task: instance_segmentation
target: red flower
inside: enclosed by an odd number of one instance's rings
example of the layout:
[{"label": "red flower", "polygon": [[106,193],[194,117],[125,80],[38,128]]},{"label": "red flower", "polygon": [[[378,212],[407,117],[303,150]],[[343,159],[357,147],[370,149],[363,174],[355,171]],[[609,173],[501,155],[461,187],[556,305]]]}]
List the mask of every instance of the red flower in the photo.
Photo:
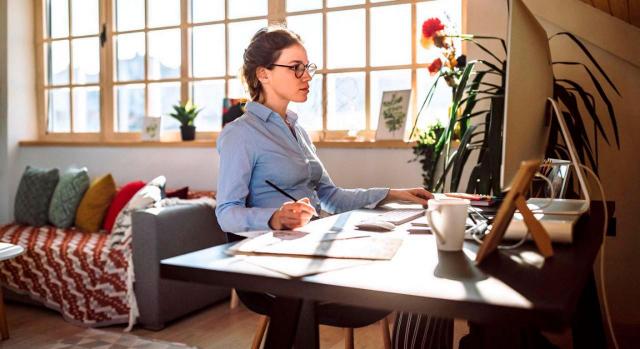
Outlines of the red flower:
[{"label": "red flower", "polygon": [[442,61],[439,59],[441,58],[437,58],[429,65],[428,69],[431,75],[433,75],[440,71],[440,70],[442,66]]},{"label": "red flower", "polygon": [[422,28],[423,37],[428,38],[432,38],[438,31],[446,29],[444,25],[439,19],[434,17],[427,20],[423,23]]}]

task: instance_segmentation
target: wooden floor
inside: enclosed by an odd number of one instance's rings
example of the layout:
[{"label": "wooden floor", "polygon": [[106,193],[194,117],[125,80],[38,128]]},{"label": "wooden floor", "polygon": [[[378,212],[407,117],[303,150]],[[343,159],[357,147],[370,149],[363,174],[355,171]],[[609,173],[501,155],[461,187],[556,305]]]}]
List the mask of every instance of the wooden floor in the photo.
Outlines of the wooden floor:
[{"label": "wooden floor", "polygon": [[[250,348],[259,316],[241,307],[231,310],[228,302],[223,302],[174,322],[161,331],[155,332],[137,328],[132,331],[133,335],[149,338],[183,343],[203,349],[217,349]],[[25,349],[37,349],[63,338],[71,336],[84,330],[63,320],[59,313],[42,307],[9,302],[6,307],[10,335],[10,339],[0,342],[0,348]],[[379,326],[373,325],[355,330],[355,348],[383,348]],[[325,349],[344,349],[344,329],[325,326],[320,327],[320,348]],[[467,333],[466,321],[456,320],[455,326],[454,343],[458,343],[460,337]],[[570,336],[563,335],[552,340],[562,348],[570,348]],[[109,331],[122,331],[125,326],[114,326],[103,329]]]}]

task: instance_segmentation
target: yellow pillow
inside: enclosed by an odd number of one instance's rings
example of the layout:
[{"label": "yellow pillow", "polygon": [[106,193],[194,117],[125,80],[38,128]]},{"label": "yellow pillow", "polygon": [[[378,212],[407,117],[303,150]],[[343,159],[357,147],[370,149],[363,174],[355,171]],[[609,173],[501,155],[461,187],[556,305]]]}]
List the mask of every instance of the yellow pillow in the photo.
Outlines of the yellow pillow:
[{"label": "yellow pillow", "polygon": [[116,185],[110,173],[94,180],[84,195],[78,207],[76,214],[75,224],[77,228],[87,232],[97,232],[102,225],[103,219],[116,192]]}]

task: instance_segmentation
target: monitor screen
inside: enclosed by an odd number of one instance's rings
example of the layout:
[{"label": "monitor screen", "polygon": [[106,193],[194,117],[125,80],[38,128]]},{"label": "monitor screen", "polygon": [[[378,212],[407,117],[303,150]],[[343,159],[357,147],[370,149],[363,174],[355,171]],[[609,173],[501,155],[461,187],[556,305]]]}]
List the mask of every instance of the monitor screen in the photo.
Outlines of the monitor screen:
[{"label": "monitor screen", "polygon": [[538,21],[521,0],[511,0],[508,28],[507,59],[505,97],[505,106],[502,153],[501,178],[501,186],[503,190],[509,187],[522,161],[529,160],[543,160],[548,139],[550,120],[550,114],[547,107],[547,99],[553,96],[553,74],[547,34]]}]

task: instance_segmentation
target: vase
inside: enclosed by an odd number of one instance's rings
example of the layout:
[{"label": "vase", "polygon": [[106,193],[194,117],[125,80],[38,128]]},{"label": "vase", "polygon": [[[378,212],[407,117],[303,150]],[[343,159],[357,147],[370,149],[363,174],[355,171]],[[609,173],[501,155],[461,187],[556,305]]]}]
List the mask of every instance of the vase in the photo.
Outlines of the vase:
[{"label": "vase", "polygon": [[180,126],[181,133],[181,137],[183,141],[193,141],[195,138],[195,133],[196,127],[192,125],[182,125],[184,126]]}]

